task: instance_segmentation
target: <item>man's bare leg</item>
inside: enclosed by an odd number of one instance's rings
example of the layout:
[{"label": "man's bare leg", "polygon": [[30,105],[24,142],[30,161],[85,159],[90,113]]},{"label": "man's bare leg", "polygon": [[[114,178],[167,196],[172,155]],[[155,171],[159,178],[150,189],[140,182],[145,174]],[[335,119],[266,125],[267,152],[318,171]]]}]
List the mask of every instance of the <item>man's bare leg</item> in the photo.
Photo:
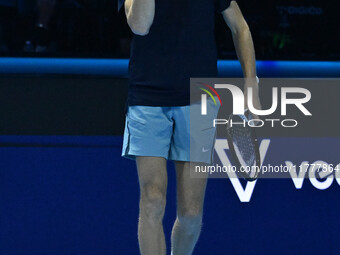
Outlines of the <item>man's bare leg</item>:
[{"label": "man's bare leg", "polygon": [[201,176],[205,178],[194,178],[190,177],[190,165],[194,166],[188,162],[176,162],[177,192],[177,217],[173,227],[171,239],[172,241],[172,255],[188,255],[192,254],[200,233],[202,222],[203,205],[207,180],[207,175]]},{"label": "man's bare leg", "polygon": [[167,180],[166,159],[159,157],[136,157],[140,189],[140,206],[138,230],[138,236],[140,251],[142,255],[166,255],[166,248],[163,227],[162,223],[165,209],[166,201]]}]

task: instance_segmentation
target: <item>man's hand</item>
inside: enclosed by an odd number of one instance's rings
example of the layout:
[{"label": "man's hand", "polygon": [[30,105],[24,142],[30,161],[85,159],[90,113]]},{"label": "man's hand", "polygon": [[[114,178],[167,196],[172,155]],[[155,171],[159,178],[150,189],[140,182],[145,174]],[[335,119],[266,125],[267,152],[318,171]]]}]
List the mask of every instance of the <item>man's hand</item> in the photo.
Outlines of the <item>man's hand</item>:
[{"label": "man's hand", "polygon": [[[252,91],[252,104],[255,109],[259,110],[263,109],[262,108],[259,95],[259,85],[257,79],[258,78],[245,78],[244,90],[244,94],[245,100],[244,99],[245,105],[245,109],[249,109],[248,102],[249,87]],[[252,113],[252,118],[255,119],[259,119],[259,116],[255,114]]]}]

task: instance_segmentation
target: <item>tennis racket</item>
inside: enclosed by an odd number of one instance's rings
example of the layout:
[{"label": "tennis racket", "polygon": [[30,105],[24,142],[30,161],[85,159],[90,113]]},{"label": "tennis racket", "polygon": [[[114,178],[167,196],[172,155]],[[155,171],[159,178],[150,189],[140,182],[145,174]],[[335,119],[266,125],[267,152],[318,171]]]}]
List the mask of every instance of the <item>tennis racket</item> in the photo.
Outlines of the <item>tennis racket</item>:
[{"label": "tennis racket", "polygon": [[[255,127],[251,127],[248,125],[248,121],[251,120],[251,114],[249,110],[246,110],[244,115],[235,115],[231,114],[228,121],[227,130],[227,138],[230,152],[233,158],[234,165],[237,169],[237,172],[241,174],[242,177],[248,181],[255,181],[259,176],[261,168],[261,162],[259,150],[258,142],[255,130]],[[245,125],[241,124],[245,122]]]}]

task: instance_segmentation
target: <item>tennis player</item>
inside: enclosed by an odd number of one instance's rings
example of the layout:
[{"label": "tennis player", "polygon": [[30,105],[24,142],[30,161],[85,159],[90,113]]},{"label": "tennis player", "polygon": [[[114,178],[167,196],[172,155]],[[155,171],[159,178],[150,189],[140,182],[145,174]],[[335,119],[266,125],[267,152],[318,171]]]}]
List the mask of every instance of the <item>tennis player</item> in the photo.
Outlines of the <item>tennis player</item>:
[{"label": "tennis player", "polygon": [[[177,185],[177,217],[173,227],[171,239],[172,243],[171,248],[173,255],[183,255],[192,254],[200,233],[202,222],[202,214],[207,178],[190,178],[190,162],[211,163],[211,157],[214,146],[213,142],[202,149],[202,154],[194,160],[190,158],[190,127],[189,122],[190,94],[190,77],[217,77],[217,51],[214,33],[215,13],[222,13],[224,19],[231,30],[236,51],[245,77],[254,80],[256,73],[254,47],[250,31],[236,1],[226,0],[126,0],[124,5],[127,21],[134,35],[131,47],[131,56],[129,66],[129,90],[122,156],[136,160],[140,189],[140,206],[138,230],[139,247],[142,255],[166,255],[166,247],[162,223],[166,202],[167,178],[166,160],[175,161]],[[258,85],[249,83],[254,89],[254,101],[258,103]],[[207,132],[208,140],[214,141],[215,132]]]}]

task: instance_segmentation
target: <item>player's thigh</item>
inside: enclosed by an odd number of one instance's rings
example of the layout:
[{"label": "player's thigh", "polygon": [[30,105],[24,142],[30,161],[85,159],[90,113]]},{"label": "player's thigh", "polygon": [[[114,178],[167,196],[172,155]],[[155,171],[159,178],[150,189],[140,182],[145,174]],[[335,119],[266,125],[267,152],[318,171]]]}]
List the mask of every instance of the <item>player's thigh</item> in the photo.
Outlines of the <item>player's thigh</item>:
[{"label": "player's thigh", "polygon": [[166,159],[161,157],[153,157],[137,156],[136,159],[137,166],[138,176],[141,192],[141,196],[143,196],[150,199],[154,198],[155,199],[165,199],[166,194],[167,180]]},{"label": "player's thigh", "polygon": [[191,169],[189,167],[194,168],[195,164],[189,162],[177,161],[175,162],[176,168],[177,190],[178,212],[180,214],[198,214],[202,213],[204,201],[205,193],[207,182],[207,175],[200,175],[200,178],[193,178],[190,174]]}]

